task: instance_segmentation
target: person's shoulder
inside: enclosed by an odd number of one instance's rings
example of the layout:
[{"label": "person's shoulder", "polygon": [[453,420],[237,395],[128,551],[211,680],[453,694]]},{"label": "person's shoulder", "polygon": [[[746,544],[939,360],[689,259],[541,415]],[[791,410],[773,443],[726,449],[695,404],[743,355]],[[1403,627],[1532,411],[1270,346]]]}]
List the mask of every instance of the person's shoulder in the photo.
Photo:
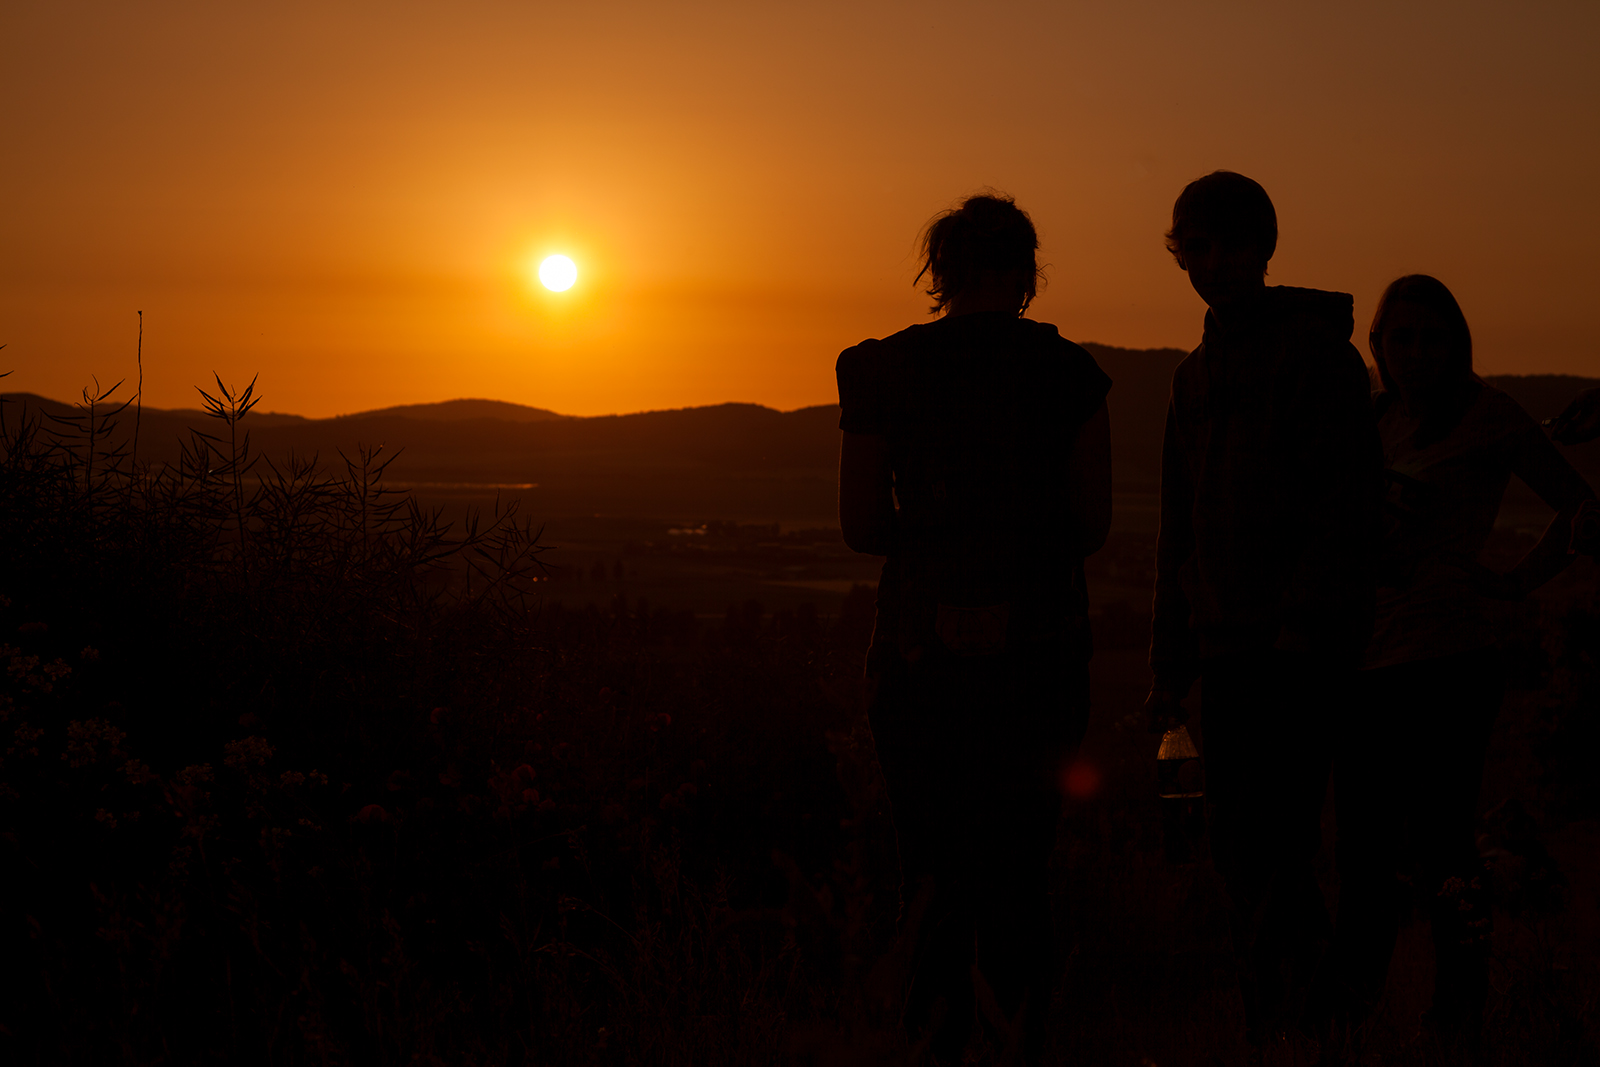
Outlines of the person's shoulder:
[{"label": "person's shoulder", "polygon": [[1476,422],[1496,427],[1507,433],[1518,434],[1529,431],[1542,432],[1536,420],[1509,394],[1480,379],[1478,383],[1478,393],[1468,410],[1467,416]]},{"label": "person's shoulder", "polygon": [[1086,349],[1063,336],[1056,324],[1024,318],[1002,320],[994,325],[1000,329],[995,338],[1015,350],[1051,361],[1094,362],[1093,357]]},{"label": "person's shoulder", "polygon": [[1079,347],[1062,335],[1058,326],[1052,323],[1022,317],[1014,320],[1007,320],[1013,328],[1029,338],[1045,345],[1063,345],[1075,348]]},{"label": "person's shoulder", "polygon": [[876,405],[876,397],[882,390],[882,383],[886,376],[887,349],[882,339],[867,339],[842,351],[836,360],[835,373],[841,406],[847,409],[866,405]]},{"label": "person's shoulder", "polygon": [[917,349],[926,345],[930,339],[931,329],[938,323],[918,323],[882,338],[869,338],[840,352],[838,366],[866,364],[880,362]]},{"label": "person's shoulder", "polygon": [[928,321],[912,324],[883,339],[878,343],[894,348],[913,348],[927,343],[947,327],[950,320],[942,317]]},{"label": "person's shoulder", "polygon": [[841,412],[839,428],[847,433],[878,434],[885,433],[893,421],[892,412],[897,385],[904,377],[907,357],[914,350],[919,328],[915,326],[883,338],[867,339],[842,351],[836,362],[836,376]]},{"label": "person's shoulder", "polygon": [[892,357],[897,347],[896,340],[900,335],[896,334],[885,338],[869,338],[843,350],[836,360],[836,371],[839,376],[857,376],[879,368]]},{"label": "person's shoulder", "polygon": [[1360,392],[1369,400],[1373,388],[1370,370],[1351,340],[1354,331],[1353,296],[1347,293],[1294,287],[1280,286],[1270,288],[1276,312],[1288,333],[1292,352],[1297,356],[1302,370],[1316,380],[1335,385],[1350,393]]},{"label": "person's shoulder", "polygon": [[1340,349],[1350,344],[1354,331],[1354,297],[1350,293],[1288,286],[1274,286],[1267,289],[1271,313],[1297,340],[1313,342],[1312,348]]},{"label": "person's shoulder", "polygon": [[1056,324],[1024,318],[1016,319],[1012,327],[1025,341],[1047,355],[1070,360],[1095,362],[1092,355],[1081,346],[1063,336]]},{"label": "person's shoulder", "polygon": [[1023,318],[1017,321],[1017,329],[1030,345],[1044,357],[1048,364],[1065,373],[1086,387],[1098,390],[1102,396],[1111,388],[1112,380],[1086,348],[1064,337],[1055,324]]},{"label": "person's shoulder", "polygon": [[853,369],[872,362],[881,356],[884,342],[880,339],[867,339],[843,350],[836,359],[836,368],[842,372],[847,369]]},{"label": "person's shoulder", "polygon": [[1298,332],[1318,338],[1348,343],[1354,332],[1354,299],[1352,294],[1341,292],[1289,286],[1271,286],[1266,290],[1271,310],[1280,320]]},{"label": "person's shoulder", "polygon": [[1171,387],[1175,394],[1203,388],[1207,377],[1206,370],[1207,354],[1204,340],[1179,361],[1172,372]]}]

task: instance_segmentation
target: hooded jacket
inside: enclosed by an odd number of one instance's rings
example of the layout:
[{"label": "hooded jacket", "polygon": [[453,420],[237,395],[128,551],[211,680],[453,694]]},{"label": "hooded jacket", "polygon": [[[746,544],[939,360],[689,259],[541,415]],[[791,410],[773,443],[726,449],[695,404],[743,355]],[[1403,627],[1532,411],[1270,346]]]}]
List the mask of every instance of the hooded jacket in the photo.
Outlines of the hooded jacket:
[{"label": "hooded jacket", "polygon": [[1164,441],[1151,657],[1155,689],[1185,694],[1207,658],[1272,649],[1314,653],[1340,665],[1356,666],[1371,632],[1374,594],[1372,559],[1378,528],[1382,456],[1371,405],[1369,374],[1352,343],[1353,299],[1347,294],[1288,287],[1267,287],[1257,303],[1224,329],[1208,311],[1202,343],[1175,370]]}]

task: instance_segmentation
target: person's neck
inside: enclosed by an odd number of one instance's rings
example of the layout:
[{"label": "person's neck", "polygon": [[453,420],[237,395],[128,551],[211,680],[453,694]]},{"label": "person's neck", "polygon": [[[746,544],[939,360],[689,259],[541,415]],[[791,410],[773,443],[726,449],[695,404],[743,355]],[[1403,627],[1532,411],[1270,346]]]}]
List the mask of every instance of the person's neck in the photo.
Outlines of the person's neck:
[{"label": "person's neck", "polygon": [[1212,317],[1221,328],[1228,330],[1237,328],[1260,302],[1266,291],[1264,278],[1261,283],[1246,290],[1224,303],[1209,306]]},{"label": "person's neck", "polygon": [[1024,296],[1009,286],[981,283],[954,295],[944,309],[945,318],[981,313],[1000,313],[1016,316],[1022,313]]}]

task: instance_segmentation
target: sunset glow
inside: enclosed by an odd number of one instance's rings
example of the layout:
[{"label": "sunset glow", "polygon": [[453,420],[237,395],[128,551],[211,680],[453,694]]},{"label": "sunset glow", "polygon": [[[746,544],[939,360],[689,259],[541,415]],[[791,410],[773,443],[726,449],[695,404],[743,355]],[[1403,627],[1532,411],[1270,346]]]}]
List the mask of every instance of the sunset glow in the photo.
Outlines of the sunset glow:
[{"label": "sunset glow", "polygon": [[877,1064],[1580,1062],[1600,1044],[1600,812],[1593,784],[1600,630],[1600,0],[1283,0],[652,2],[15,0],[0,19],[0,777],[0,1047],[9,1063],[355,1062]]},{"label": "sunset glow", "polygon": [[578,270],[573,260],[564,255],[557,254],[549,256],[542,261],[538,269],[538,277],[544,287],[554,292],[563,292],[571,288],[577,280]]},{"label": "sunset glow", "polygon": [[[186,406],[196,383],[260,377],[269,408],[317,416],[462,396],[490,396],[581,415],[741,400],[788,408],[834,400],[833,360],[842,348],[926,318],[927,300],[916,290],[915,236],[932,215],[985,186],[1009,191],[1039,224],[1048,279],[1030,313],[1074,339],[1133,347],[1195,345],[1204,309],[1161,245],[1174,196],[1191,178],[1223,166],[1258,177],[1277,202],[1282,233],[1269,280],[1354,293],[1359,336],[1386,282],[1412,270],[1437,273],[1462,300],[1484,372],[1594,372],[1600,322],[1590,311],[1600,275],[1592,177],[1600,163],[1600,65],[1592,62],[1600,5],[1563,0],[1527,10],[1471,2],[1448,16],[1363,0],[1333,7],[1018,4],[972,25],[961,6],[689,4],[549,8],[474,0],[468,8],[229,7],[170,0],[134,7],[79,0],[15,6],[0,34],[0,109],[7,121],[0,315],[7,387],[61,397],[131,373],[137,310],[144,310],[147,403]],[[928,56],[960,52],[961,88],[927,108]],[[583,277],[559,298],[538,281],[537,264],[555,252],[575,260]],[[1194,69],[1223,72],[1195,92]]]}]

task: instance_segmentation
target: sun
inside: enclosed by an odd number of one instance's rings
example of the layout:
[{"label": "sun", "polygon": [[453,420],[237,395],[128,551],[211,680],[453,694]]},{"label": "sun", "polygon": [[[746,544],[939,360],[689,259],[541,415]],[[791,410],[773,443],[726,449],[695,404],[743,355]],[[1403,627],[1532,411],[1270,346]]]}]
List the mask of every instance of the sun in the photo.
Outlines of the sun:
[{"label": "sun", "polygon": [[568,290],[575,284],[578,274],[577,266],[572,259],[564,255],[557,254],[546,257],[539,265],[538,276],[541,283],[548,289],[554,292],[562,292]]}]

